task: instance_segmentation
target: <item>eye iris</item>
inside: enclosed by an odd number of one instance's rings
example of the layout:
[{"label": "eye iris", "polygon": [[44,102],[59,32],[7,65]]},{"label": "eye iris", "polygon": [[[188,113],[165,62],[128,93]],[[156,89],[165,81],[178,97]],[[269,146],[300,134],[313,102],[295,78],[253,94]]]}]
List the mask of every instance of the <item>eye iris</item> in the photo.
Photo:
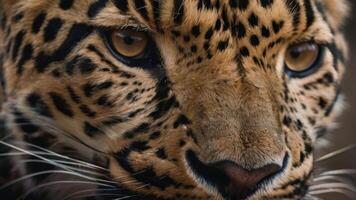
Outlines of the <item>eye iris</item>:
[{"label": "eye iris", "polygon": [[317,44],[311,43],[300,43],[302,44],[298,44],[290,46],[287,50],[286,59],[285,57],[287,67],[288,69],[293,71],[300,72],[308,69],[313,66],[317,59],[319,54],[319,47]]},{"label": "eye iris", "polygon": [[126,57],[130,58],[139,56],[144,53],[148,43],[148,39],[146,35],[144,33],[127,30],[120,30],[118,31],[114,31],[111,36],[111,39],[114,47],[117,52]]}]

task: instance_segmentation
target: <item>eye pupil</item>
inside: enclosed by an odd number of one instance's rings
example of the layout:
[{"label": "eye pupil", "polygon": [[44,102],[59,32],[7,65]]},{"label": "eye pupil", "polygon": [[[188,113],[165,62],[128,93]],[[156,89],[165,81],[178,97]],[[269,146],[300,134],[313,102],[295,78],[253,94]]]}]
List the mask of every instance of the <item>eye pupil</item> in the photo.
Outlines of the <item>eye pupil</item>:
[{"label": "eye pupil", "polygon": [[298,59],[300,57],[301,53],[299,49],[295,49],[290,52],[290,56],[295,59]]},{"label": "eye pupil", "polygon": [[134,44],[135,40],[130,36],[124,36],[123,40],[125,44],[130,45]]}]

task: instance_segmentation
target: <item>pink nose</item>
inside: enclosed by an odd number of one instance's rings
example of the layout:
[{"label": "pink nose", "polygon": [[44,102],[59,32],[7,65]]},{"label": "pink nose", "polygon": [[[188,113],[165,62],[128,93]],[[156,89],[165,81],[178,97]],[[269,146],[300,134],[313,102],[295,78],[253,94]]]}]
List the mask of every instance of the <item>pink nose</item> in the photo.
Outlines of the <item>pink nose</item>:
[{"label": "pink nose", "polygon": [[228,184],[225,188],[227,194],[229,194],[232,198],[230,199],[239,199],[249,194],[254,190],[256,186],[264,180],[269,178],[279,172],[282,168],[282,166],[275,164],[269,164],[257,169],[249,170],[245,169],[238,165],[232,162],[228,161],[224,161],[213,165],[219,169],[227,176],[229,180]]}]

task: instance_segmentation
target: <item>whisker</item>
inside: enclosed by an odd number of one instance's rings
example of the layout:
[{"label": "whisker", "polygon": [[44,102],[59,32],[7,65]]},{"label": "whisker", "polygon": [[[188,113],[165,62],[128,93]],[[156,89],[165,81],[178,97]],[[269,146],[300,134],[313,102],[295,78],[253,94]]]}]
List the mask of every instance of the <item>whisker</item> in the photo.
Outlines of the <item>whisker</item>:
[{"label": "whisker", "polygon": [[316,159],[315,162],[319,162],[324,161],[328,159],[330,159],[344,153],[349,151],[353,149],[356,149],[356,144],[352,144],[352,145],[347,146],[338,150],[332,152],[320,157],[321,158]]},{"label": "whisker", "polygon": [[327,171],[320,174],[319,176],[334,175],[356,175],[356,169],[340,169],[342,170],[337,170]]},{"label": "whisker", "polygon": [[66,200],[73,199],[73,197],[75,197],[79,194],[91,192],[104,192],[111,191],[115,191],[118,189],[86,189],[88,190],[83,190],[76,192],[73,193],[63,198],[63,200]]},{"label": "whisker", "polygon": [[[76,175],[78,174],[69,171],[57,170],[49,170],[47,171],[43,171],[26,175],[12,181],[6,184],[1,187],[0,186],[0,190],[2,190],[9,187],[14,184],[18,183],[27,179],[32,178],[36,176],[47,174],[63,174]],[[110,185],[99,183],[98,184],[105,186],[110,186]]]},{"label": "whisker", "polygon": [[339,193],[344,195],[351,199],[353,199],[355,195],[352,193],[348,191],[342,190],[341,189],[329,188],[330,189],[325,189],[313,191],[310,192],[310,194],[314,195],[318,195],[330,193]]},{"label": "whisker", "polygon": [[70,199],[79,199],[91,197],[97,197],[110,196],[114,197],[114,196],[118,197],[116,196],[122,196],[122,195],[114,193],[95,193],[97,194],[93,194],[87,195],[89,194],[83,195],[78,195],[75,197]]},{"label": "whisker", "polygon": [[[53,132],[55,134],[60,134],[64,136],[65,136],[73,141],[77,142],[77,143],[82,145],[94,151],[95,152],[102,154],[107,155],[105,152],[101,151],[90,145],[84,142],[74,135],[67,132],[63,130],[58,128],[57,126],[53,125],[49,119],[44,117],[38,116],[37,118],[33,119],[33,122],[37,123],[35,124],[40,124],[42,128],[46,129],[45,130]],[[15,123],[17,124],[21,124],[21,123]],[[22,124],[26,124],[27,123],[23,123]]]},{"label": "whisker", "polygon": [[320,176],[322,177],[317,177],[312,180],[315,182],[320,182],[329,180],[330,182],[330,180],[333,181],[338,181],[346,184],[350,184],[351,186],[352,182],[347,179],[343,177],[335,176]]},{"label": "whisker", "polygon": [[44,187],[47,187],[52,185],[68,183],[66,184],[81,184],[96,185],[100,185],[109,186],[105,184],[95,183],[97,182],[80,181],[55,181],[53,182],[52,182],[44,184],[39,185],[30,190],[23,195],[18,198],[19,199],[26,199],[26,197],[35,191]]},{"label": "whisker", "polygon": [[[86,170],[80,169],[73,167],[67,166],[67,168],[77,172],[86,173],[92,175],[102,175],[100,174],[99,173]],[[51,164],[47,162],[42,160],[30,159],[23,159],[25,160],[21,160],[20,163],[24,164],[25,163],[40,163]],[[58,160],[52,160],[52,161],[63,164],[67,164],[65,163],[64,163]]]},{"label": "whisker", "polygon": [[121,200],[131,198],[139,195],[131,195],[133,196],[128,196],[115,199],[113,200]]},{"label": "whisker", "polygon": [[[80,163],[89,167],[90,167],[106,171],[110,171],[108,169],[104,168],[101,167],[81,160],[76,159],[63,155],[57,153],[41,147],[39,146],[24,142],[17,142],[20,144],[24,144],[31,147],[36,148],[42,151],[44,151],[51,154],[48,155],[58,156],[57,157],[72,161]],[[17,143],[16,141],[15,143]]]},{"label": "whisker", "polygon": [[314,185],[310,186],[310,191],[321,189],[327,189],[334,188],[341,189],[345,189],[349,191],[351,191],[355,193],[356,193],[356,188],[346,184],[342,183],[322,183],[324,184]]},{"label": "whisker", "polygon": [[[85,179],[97,181],[98,179],[77,173],[69,169],[68,168],[67,166],[54,162],[53,161],[42,156],[37,155],[32,153],[31,152],[20,148],[10,144],[6,143],[2,141],[0,141],[0,144],[2,144],[6,146],[10,147],[21,152],[23,152],[33,156],[40,159],[48,162],[48,163],[58,167],[65,170],[69,171],[73,173],[79,177],[81,177]],[[110,183],[114,183],[115,182],[104,180],[100,180],[102,182]]]}]

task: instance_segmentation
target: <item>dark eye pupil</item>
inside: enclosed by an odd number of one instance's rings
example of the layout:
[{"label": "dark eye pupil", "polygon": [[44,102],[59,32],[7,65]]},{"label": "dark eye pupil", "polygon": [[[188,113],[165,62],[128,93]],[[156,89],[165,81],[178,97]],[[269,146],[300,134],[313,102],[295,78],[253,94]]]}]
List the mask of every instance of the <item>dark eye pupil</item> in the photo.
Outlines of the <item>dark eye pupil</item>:
[{"label": "dark eye pupil", "polygon": [[123,41],[126,43],[124,44],[131,45],[136,41],[130,36],[124,36]]},{"label": "dark eye pupil", "polygon": [[301,53],[299,49],[295,49],[290,51],[290,56],[295,59],[298,59],[300,57]]}]

